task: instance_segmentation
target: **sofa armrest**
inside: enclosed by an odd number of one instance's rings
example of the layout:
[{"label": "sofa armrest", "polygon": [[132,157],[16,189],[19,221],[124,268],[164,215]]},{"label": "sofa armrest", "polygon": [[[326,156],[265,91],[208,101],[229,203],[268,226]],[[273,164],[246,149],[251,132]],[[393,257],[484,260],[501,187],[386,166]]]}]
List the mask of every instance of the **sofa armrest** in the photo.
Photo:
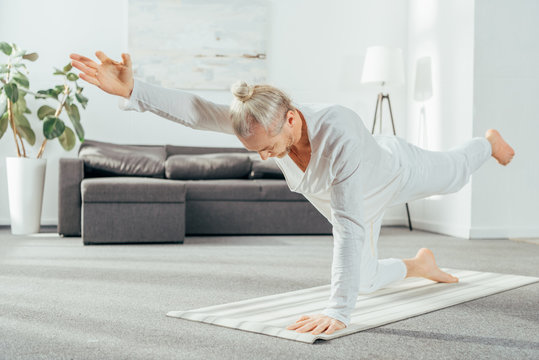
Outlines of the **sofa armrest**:
[{"label": "sofa armrest", "polygon": [[60,158],[59,165],[58,221],[58,234],[65,236],[81,236],[81,189],[80,184],[84,177],[84,160],[77,158]]}]

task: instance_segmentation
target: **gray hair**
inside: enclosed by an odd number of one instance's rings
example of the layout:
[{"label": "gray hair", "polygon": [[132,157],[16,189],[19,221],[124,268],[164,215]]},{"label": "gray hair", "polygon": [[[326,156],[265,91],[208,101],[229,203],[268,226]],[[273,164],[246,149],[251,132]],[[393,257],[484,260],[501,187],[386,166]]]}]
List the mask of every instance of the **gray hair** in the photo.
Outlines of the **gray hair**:
[{"label": "gray hair", "polygon": [[270,85],[249,85],[244,81],[239,81],[232,85],[231,90],[235,97],[230,107],[230,114],[234,131],[239,137],[247,137],[251,135],[254,127],[259,124],[272,136],[279,134],[286,120],[286,113],[290,110],[296,110],[288,96],[282,91]]}]

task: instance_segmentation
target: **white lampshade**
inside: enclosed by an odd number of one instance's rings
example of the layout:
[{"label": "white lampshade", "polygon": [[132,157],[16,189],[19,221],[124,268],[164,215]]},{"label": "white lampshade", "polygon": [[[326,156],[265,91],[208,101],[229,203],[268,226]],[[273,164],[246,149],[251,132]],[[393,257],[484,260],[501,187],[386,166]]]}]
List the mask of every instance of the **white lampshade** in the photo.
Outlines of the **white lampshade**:
[{"label": "white lampshade", "polygon": [[392,48],[381,46],[368,47],[366,53],[361,82],[364,83],[379,83],[383,85],[400,85],[404,83],[404,69],[402,49],[398,48]]},{"label": "white lampshade", "polygon": [[429,99],[433,96],[431,57],[427,56],[421,58],[417,60],[416,67],[416,73],[414,91],[414,99],[417,101],[425,101]]}]

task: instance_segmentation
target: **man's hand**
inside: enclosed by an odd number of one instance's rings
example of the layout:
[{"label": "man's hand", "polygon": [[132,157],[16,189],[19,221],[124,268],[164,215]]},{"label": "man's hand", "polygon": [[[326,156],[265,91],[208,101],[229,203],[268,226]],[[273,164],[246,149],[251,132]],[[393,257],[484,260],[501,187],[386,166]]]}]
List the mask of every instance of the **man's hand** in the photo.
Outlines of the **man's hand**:
[{"label": "man's hand", "polygon": [[346,325],[340,321],[325,315],[319,314],[310,316],[306,315],[301,316],[299,320],[296,321],[296,323],[290,325],[285,329],[292,330],[297,329],[296,332],[309,332],[312,330],[312,335],[317,335],[325,331],[325,334],[331,334],[338,330],[346,328]]},{"label": "man's hand", "polygon": [[131,94],[134,84],[131,60],[129,54],[122,53],[122,62],[115,61],[109,58],[101,51],[94,53],[101,62],[101,65],[88,58],[77,54],[70,54],[72,66],[83,72],[79,74],[80,78],[98,87],[104,91],[111,94],[129,98]]}]

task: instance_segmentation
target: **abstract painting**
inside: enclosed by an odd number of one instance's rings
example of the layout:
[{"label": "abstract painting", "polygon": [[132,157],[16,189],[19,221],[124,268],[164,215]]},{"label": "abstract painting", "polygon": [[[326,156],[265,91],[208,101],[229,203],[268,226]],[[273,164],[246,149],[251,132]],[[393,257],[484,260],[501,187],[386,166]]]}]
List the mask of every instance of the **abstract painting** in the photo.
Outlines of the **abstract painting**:
[{"label": "abstract painting", "polygon": [[133,61],[135,76],[150,83],[170,88],[228,90],[232,84],[238,80],[244,80],[251,84],[266,82],[266,46],[268,7],[267,1],[263,0],[128,0],[128,49]]}]

